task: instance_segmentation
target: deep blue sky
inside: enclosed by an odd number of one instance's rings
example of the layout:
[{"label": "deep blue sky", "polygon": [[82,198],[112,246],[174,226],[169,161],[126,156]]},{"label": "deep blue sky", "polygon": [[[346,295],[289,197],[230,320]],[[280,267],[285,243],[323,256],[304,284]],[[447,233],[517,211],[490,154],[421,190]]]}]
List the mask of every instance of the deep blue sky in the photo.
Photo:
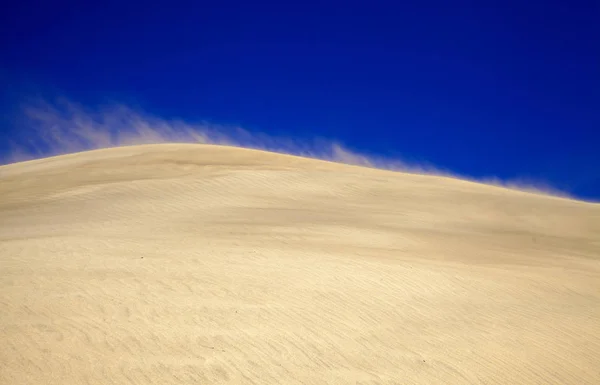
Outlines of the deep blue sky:
[{"label": "deep blue sky", "polygon": [[[543,180],[583,198],[600,199],[600,1],[488,1],[336,2],[158,2],[100,2],[22,1],[4,5],[0,21],[0,106],[6,110],[32,86],[57,90],[86,105],[110,99],[141,104],[147,111],[161,116],[211,120],[216,123],[237,124],[254,131],[300,138],[319,136],[340,140],[355,150],[428,162],[468,176],[524,177]],[[0,143],[11,136],[10,125],[4,124]]]}]

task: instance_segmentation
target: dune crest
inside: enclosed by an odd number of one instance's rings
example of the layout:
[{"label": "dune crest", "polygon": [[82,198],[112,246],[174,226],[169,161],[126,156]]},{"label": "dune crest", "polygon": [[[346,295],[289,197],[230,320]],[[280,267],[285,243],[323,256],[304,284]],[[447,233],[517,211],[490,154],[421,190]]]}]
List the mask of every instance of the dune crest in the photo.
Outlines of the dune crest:
[{"label": "dune crest", "polygon": [[448,178],[392,172],[254,150],[199,144],[161,144],[104,149],[0,166],[0,384],[579,384],[600,384],[600,205],[512,190]]}]

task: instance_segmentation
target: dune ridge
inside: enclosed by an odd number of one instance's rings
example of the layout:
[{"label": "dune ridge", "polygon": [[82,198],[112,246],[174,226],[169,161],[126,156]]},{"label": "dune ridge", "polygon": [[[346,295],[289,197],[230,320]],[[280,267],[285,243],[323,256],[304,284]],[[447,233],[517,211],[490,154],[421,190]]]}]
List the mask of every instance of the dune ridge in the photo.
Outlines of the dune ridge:
[{"label": "dune ridge", "polygon": [[600,384],[600,205],[536,194],[443,177],[401,173],[254,150],[202,144],[160,144],[103,149],[0,166],[0,384],[474,384]]},{"label": "dune ridge", "polygon": [[127,146],[161,144],[210,144],[260,150],[387,170],[448,177],[541,194],[572,198],[571,186],[564,185],[560,188],[544,180],[525,175],[515,175],[509,178],[499,178],[492,173],[478,177],[463,175],[430,163],[425,159],[410,159],[398,154],[391,156],[381,156],[359,152],[332,138],[297,138],[271,135],[258,131],[250,131],[237,125],[217,124],[206,121],[191,121],[161,117],[123,103],[111,103],[103,105],[85,105],[63,97],[55,99],[26,99],[15,113],[12,140],[0,150],[5,156],[3,160],[0,156],[0,165],[93,150]]}]

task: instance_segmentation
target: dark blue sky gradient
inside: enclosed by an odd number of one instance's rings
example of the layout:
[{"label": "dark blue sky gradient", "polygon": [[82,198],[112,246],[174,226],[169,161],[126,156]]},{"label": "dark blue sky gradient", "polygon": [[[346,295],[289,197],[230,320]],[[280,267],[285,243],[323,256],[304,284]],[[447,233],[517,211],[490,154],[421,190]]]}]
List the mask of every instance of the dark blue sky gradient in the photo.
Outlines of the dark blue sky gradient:
[{"label": "dark blue sky gradient", "polygon": [[[59,90],[79,102],[92,105],[110,99],[142,105],[145,110],[161,116],[211,120],[216,123],[238,124],[250,130],[302,139],[316,136],[338,139],[354,150],[427,162],[469,176],[523,177],[544,180],[579,197],[598,200],[600,196],[600,1],[530,1],[466,2],[457,1],[369,2],[158,2],[30,2],[13,2],[0,17],[0,86],[4,89],[1,107],[7,112],[30,87]],[[13,135],[9,124],[5,124],[0,143]]]}]

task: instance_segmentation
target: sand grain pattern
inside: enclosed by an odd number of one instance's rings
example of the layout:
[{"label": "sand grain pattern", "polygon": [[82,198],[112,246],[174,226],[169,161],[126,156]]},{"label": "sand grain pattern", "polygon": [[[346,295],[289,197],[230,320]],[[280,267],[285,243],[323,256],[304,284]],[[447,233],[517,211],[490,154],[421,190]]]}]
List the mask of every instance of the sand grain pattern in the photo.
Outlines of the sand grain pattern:
[{"label": "sand grain pattern", "polygon": [[0,384],[594,384],[600,384],[600,206],[445,178],[397,173],[224,146],[170,144],[126,147],[73,154],[0,167]]}]

